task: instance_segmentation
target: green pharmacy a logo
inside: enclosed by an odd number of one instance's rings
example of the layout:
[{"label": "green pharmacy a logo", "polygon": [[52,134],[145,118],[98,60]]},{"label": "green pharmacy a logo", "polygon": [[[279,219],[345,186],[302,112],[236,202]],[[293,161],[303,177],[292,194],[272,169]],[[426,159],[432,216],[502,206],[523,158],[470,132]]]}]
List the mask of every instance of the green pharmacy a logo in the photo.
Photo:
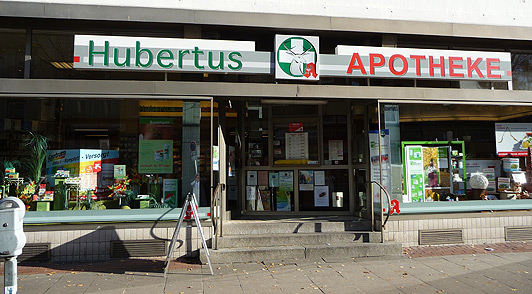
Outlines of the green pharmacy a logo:
[{"label": "green pharmacy a logo", "polygon": [[284,73],[292,77],[303,77],[310,78],[311,76],[316,79],[317,75],[316,67],[318,56],[316,49],[313,44],[306,39],[301,37],[292,37],[282,41],[277,49],[277,61],[279,66]]}]

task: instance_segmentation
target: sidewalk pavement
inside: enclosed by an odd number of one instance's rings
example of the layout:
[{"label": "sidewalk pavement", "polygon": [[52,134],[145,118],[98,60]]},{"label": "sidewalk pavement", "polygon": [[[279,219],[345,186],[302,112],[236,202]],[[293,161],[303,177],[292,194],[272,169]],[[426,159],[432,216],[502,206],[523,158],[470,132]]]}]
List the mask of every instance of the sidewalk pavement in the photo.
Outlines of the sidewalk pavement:
[{"label": "sidewalk pavement", "polygon": [[532,293],[532,242],[513,242],[500,244],[406,247],[402,256],[381,258],[374,257],[362,258],[339,257],[316,260],[294,260],[224,264],[213,264],[214,276],[210,275],[209,266],[180,260],[172,262],[167,277],[163,277],[164,260],[141,259],[114,260],[105,262],[56,264],[52,263],[20,264],[18,268],[19,282],[19,293],[136,293],[149,294],[162,293],[166,294],[199,293],[387,293]]}]

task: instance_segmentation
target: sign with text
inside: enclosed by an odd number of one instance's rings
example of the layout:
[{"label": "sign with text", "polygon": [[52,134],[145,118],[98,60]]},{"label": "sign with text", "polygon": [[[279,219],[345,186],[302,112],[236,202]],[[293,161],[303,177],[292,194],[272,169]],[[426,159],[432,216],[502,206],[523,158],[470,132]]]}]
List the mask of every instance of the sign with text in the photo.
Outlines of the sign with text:
[{"label": "sign with text", "polygon": [[271,52],[255,52],[255,43],[251,41],[237,41],[194,39],[160,38],[109,36],[85,35],[74,35],[74,69],[124,70],[177,71],[191,72],[246,73],[271,73]]},{"label": "sign with text", "polygon": [[493,52],[423,49],[374,47],[354,46],[341,46],[336,47],[336,55],[323,56],[321,71],[322,76],[335,76],[396,78],[429,79],[499,81],[512,81],[511,62],[511,55],[507,52]]},{"label": "sign with text", "polygon": [[319,36],[275,35],[274,52],[255,52],[255,42],[249,41],[132,37],[87,35],[74,35],[74,69],[142,71],[189,72],[251,74],[275,74],[275,79],[284,79],[318,81],[320,76],[337,77],[390,78],[458,80],[495,81],[512,81],[511,56],[510,52],[496,52],[426,49],[377,47],[337,45],[335,54],[319,54]]}]

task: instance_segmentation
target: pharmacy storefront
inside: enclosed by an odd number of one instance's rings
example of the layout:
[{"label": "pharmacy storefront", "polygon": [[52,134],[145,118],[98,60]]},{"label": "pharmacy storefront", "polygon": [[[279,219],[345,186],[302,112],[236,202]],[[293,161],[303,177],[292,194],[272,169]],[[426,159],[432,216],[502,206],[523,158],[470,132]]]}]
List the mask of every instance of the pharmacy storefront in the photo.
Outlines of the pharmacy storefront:
[{"label": "pharmacy storefront", "polygon": [[[193,192],[199,200],[200,218],[209,218],[215,189],[221,184],[222,208],[233,216],[356,216],[372,220],[374,230],[380,230],[385,221],[385,241],[396,241],[411,245],[421,243],[423,230],[452,229],[443,233],[478,242],[487,238],[473,235],[473,219],[488,223],[490,219],[476,215],[483,211],[520,210],[532,208],[529,197],[532,106],[526,96],[510,91],[526,81],[517,74],[531,60],[506,52],[376,47],[321,43],[318,36],[275,35],[268,50],[259,51],[254,41],[140,37],[76,34],[69,36],[72,45],[72,63],[55,64],[86,79],[11,79],[5,82],[9,93],[3,93],[1,119],[3,144],[0,155],[4,163],[5,180],[2,195],[15,195],[27,202],[27,224],[161,221],[177,219],[186,193]],[[110,255],[107,248],[93,253],[93,260]],[[155,81],[134,80],[141,74],[160,77]],[[42,166],[36,170],[23,163],[27,159]],[[494,230],[504,239],[504,227],[493,225]],[[509,224],[514,220],[503,212],[501,216]],[[58,255],[67,259],[67,248]],[[50,91],[42,85],[43,81],[51,85]],[[399,86],[385,87],[391,81]],[[176,257],[191,252],[176,252]],[[459,226],[458,220],[470,225]]]}]

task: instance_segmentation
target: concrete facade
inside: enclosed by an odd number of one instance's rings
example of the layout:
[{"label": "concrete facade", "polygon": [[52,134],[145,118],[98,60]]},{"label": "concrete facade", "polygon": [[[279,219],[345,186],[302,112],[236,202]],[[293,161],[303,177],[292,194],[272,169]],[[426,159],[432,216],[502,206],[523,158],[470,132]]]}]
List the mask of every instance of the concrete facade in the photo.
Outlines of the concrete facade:
[{"label": "concrete facade", "polygon": [[[38,228],[25,228],[27,241],[28,245],[35,244],[50,243],[50,259],[55,262],[86,262],[107,260],[111,259],[111,242],[116,241],[164,241],[167,249],[175,230],[175,223],[162,225],[154,225],[150,227],[139,227],[132,224],[129,229],[125,226],[115,226],[110,224],[92,225],[66,227],[59,230],[50,230]],[[199,248],[202,248],[202,241],[197,229],[195,226],[187,226],[185,221],[178,237],[183,243],[178,242],[171,255],[172,258],[187,257],[199,257]],[[203,224],[204,237],[209,241],[212,237],[212,232],[211,227],[207,224]],[[157,257],[166,257],[164,254]]]}]

